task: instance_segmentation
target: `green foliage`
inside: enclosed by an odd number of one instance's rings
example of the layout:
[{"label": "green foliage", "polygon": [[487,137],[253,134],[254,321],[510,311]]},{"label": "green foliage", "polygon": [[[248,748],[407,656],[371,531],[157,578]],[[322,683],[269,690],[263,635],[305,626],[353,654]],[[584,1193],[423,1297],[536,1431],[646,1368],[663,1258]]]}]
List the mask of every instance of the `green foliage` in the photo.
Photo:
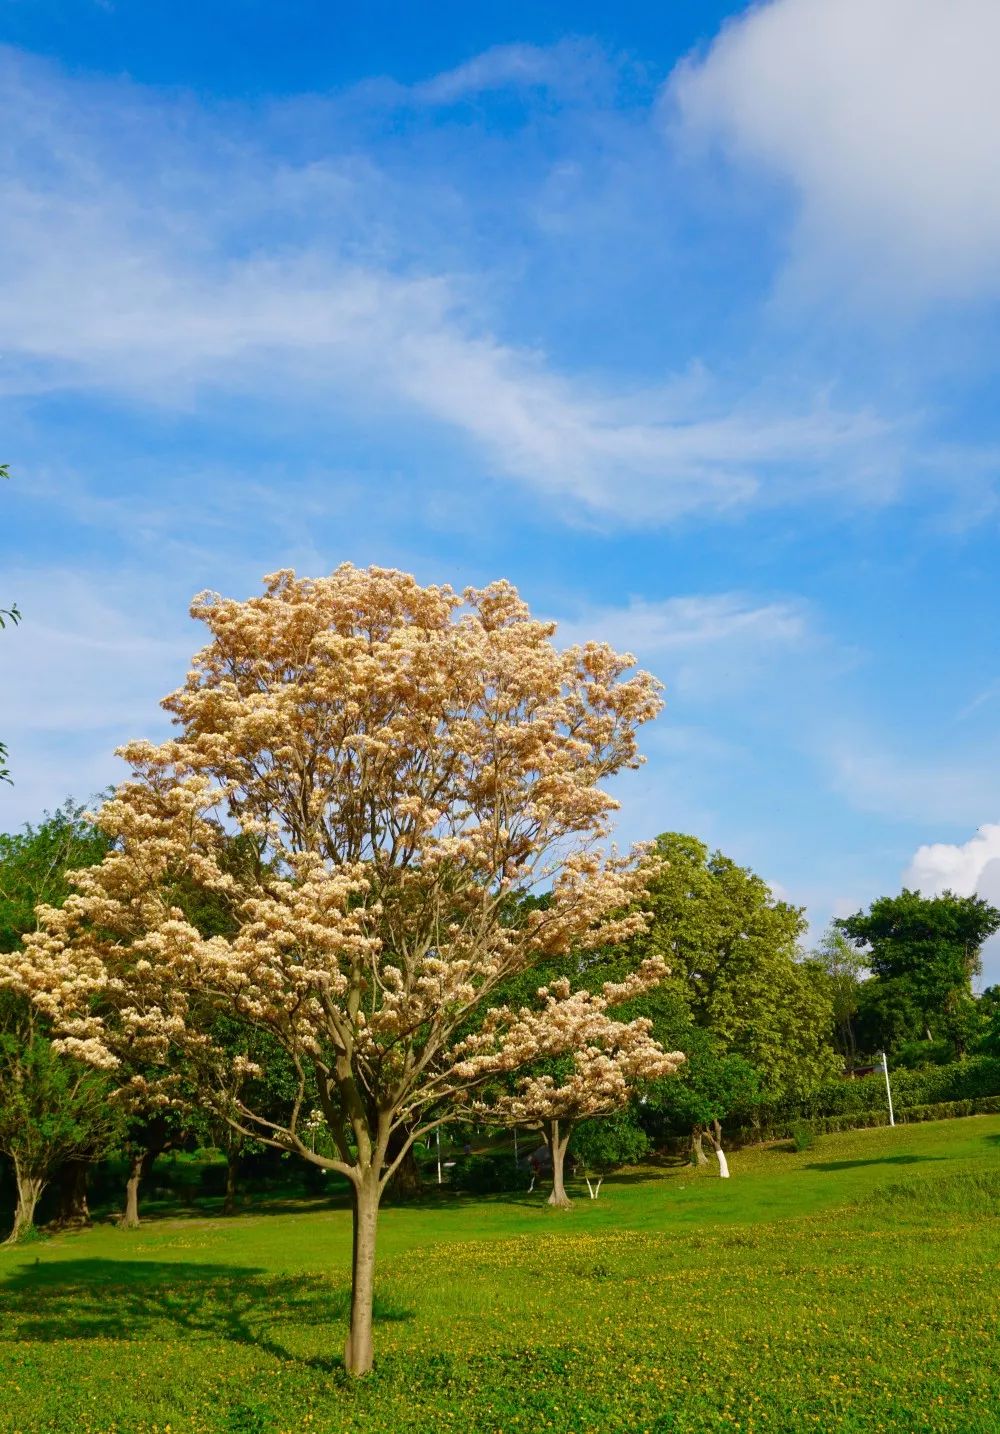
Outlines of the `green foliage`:
[{"label": "green foliage", "polygon": [[[868,1076],[831,1081],[819,1087],[803,1100],[789,1099],[759,1102],[747,1119],[740,1120],[740,1128],[747,1134],[758,1138],[783,1134],[795,1119],[826,1120],[843,1117],[847,1123],[858,1117],[888,1113],[884,1078],[880,1070]],[[946,1066],[932,1066],[920,1070],[890,1069],[894,1103],[899,1111],[915,1107],[1000,1096],[1000,1059],[978,1055]]]},{"label": "green foliage", "polygon": [[112,1146],[122,1129],[121,1115],[110,1097],[110,1086],[106,1076],[56,1051],[24,1006],[15,1014],[10,997],[3,998],[5,1021],[0,1036],[0,1149],[24,1174],[45,1180],[63,1160],[75,1158],[93,1159]]},{"label": "green foliage", "polygon": [[35,929],[35,906],[41,904],[60,907],[73,888],[68,878],[68,872],[98,863],[108,850],[108,839],[84,817],[85,808],[69,799],[53,814],[45,813],[39,825],[26,824],[19,833],[0,834],[0,951],[12,951],[19,947],[23,934]]},{"label": "green foliage", "polygon": [[[933,1121],[940,1121],[976,1115],[1000,1113],[1000,1096],[962,1099],[895,1108],[894,1113],[897,1125],[917,1124]],[[811,1123],[816,1132],[833,1133],[889,1126],[888,1108],[886,1107],[838,1116],[815,1118]]]},{"label": "green foliage", "polygon": [[790,1134],[795,1150],[800,1153],[811,1150],[816,1144],[816,1132],[813,1126],[804,1121],[795,1121],[790,1128]]},{"label": "green foliage", "polygon": [[603,958],[611,970],[615,954],[624,966],[652,952],[662,952],[673,970],[669,982],[647,1003],[636,1003],[636,1013],[651,1014],[658,1032],[677,1028],[682,1020],[710,1032],[719,1051],[739,1055],[758,1072],[763,1090],[773,1096],[810,1090],[840,1065],[829,1041],[833,1020],[832,1000],[821,970],[796,958],[805,923],[802,910],[777,899],[762,878],[690,836],[673,833],[658,837],[655,848],[669,863],[650,884],[644,906],[652,913],[648,931]]},{"label": "green foliage", "polygon": [[825,975],[831,1001],[834,1024],[834,1038],[838,1053],[848,1066],[853,1066],[857,1055],[856,1019],[859,1008],[861,987],[866,970],[866,958],[836,925],[831,924],[812,958]]},{"label": "green foliage", "polygon": [[713,1035],[694,1026],[672,1035],[671,1046],[684,1051],[687,1059],[675,1078],[654,1083],[641,1110],[644,1123],[657,1137],[686,1133],[694,1129],[728,1121],[735,1113],[747,1120],[760,1099],[760,1078],[758,1073],[741,1055],[721,1050]]},{"label": "green foliage", "polygon": [[635,1103],[605,1119],[584,1121],[574,1131],[571,1148],[580,1167],[588,1173],[603,1173],[625,1165],[638,1165],[648,1153],[650,1145],[648,1134],[639,1121]]},{"label": "green foliage", "polygon": [[912,1041],[946,1039],[955,1055],[962,1055],[977,1038],[978,1014],[970,983],[980,969],[980,951],[985,940],[1000,928],[1000,912],[978,896],[960,897],[948,891],[932,899],[905,888],[898,896],[879,898],[868,910],[837,921],[834,925],[863,952],[873,979],[861,986],[859,1020],[868,1050],[884,1048],[891,1052]]},{"label": "green foliage", "polygon": [[495,1194],[526,1189],[531,1178],[509,1152],[457,1156],[448,1174],[452,1188],[471,1194]]}]

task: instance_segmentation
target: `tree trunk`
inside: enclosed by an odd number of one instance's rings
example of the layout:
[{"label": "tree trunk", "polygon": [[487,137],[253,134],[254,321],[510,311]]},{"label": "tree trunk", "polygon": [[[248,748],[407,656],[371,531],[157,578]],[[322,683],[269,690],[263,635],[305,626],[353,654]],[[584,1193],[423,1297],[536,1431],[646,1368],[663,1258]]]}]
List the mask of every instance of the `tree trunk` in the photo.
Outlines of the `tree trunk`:
[{"label": "tree trunk", "polygon": [[15,1175],[17,1187],[17,1202],[12,1229],[6,1243],[15,1244],[27,1237],[34,1228],[34,1215],[37,1204],[45,1185],[44,1179],[27,1173],[20,1169],[15,1160]]},{"label": "tree trunk", "polygon": [[122,1219],[118,1222],[124,1230],[139,1230],[139,1186],[146,1171],[146,1157],[150,1153],[146,1150],[139,1156],[132,1156],[132,1162],[129,1166],[129,1176],[125,1183],[125,1207],[122,1211]]},{"label": "tree trunk", "polygon": [[91,1225],[87,1196],[89,1164],[82,1160],[67,1160],[60,1170],[58,1212],[53,1224],[58,1228],[82,1228]]},{"label": "tree trunk", "polygon": [[719,1163],[719,1172],[720,1178],[729,1178],[730,1174],[727,1159],[722,1147],[722,1129],[719,1120],[714,1120],[709,1134],[709,1138],[712,1144]]},{"label": "tree trunk", "polygon": [[554,1119],[549,1125],[548,1141],[552,1162],[553,1185],[548,1201],[550,1205],[561,1208],[567,1208],[571,1203],[565,1189],[564,1178],[564,1162],[572,1129],[569,1125],[561,1137],[559,1121]]},{"label": "tree trunk", "polygon": [[369,1170],[359,1172],[353,1191],[353,1239],[350,1326],[345,1345],[344,1360],[346,1370],[353,1377],[369,1373],[373,1364],[373,1346],[372,1331],[376,1237],[380,1194],[377,1171]]},{"label": "tree trunk", "polygon": [[708,1164],[708,1158],[705,1154],[703,1147],[703,1137],[704,1133],[701,1127],[696,1127],[692,1133],[691,1143],[692,1153],[695,1163],[699,1166],[703,1166]]},{"label": "tree trunk", "polygon": [[225,1194],[222,1212],[224,1216],[230,1216],[235,1213],[240,1162],[240,1152],[230,1151],[227,1155],[227,1165]]}]

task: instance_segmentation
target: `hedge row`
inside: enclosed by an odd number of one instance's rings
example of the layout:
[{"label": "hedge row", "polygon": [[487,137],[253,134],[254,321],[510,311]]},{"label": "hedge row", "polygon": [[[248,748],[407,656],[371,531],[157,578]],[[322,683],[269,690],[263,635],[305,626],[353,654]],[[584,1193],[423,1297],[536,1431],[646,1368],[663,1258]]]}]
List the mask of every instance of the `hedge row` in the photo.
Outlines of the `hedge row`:
[{"label": "hedge row", "polygon": [[[905,1107],[895,1111],[896,1124],[905,1124],[982,1114],[1000,1113],[1000,1096],[993,1096],[949,1101]],[[807,1123],[815,1133],[829,1133],[889,1125],[888,1109],[878,1111],[868,1111],[838,1116],[814,1118]],[[790,1128],[782,1132],[786,1137],[792,1133]]]},{"label": "hedge row", "polygon": [[[804,1119],[812,1123],[843,1119],[843,1126],[830,1125],[821,1128],[860,1128],[887,1122],[885,1081],[881,1072],[855,1079],[840,1078],[825,1084],[804,1099],[767,1102],[748,1112],[744,1118],[733,1123],[746,1139],[761,1139],[784,1134],[793,1122]],[[1000,1058],[978,1056],[945,1066],[933,1066],[918,1070],[901,1069],[890,1072],[894,1104],[901,1111],[945,1104],[958,1104],[1000,1096]]]}]

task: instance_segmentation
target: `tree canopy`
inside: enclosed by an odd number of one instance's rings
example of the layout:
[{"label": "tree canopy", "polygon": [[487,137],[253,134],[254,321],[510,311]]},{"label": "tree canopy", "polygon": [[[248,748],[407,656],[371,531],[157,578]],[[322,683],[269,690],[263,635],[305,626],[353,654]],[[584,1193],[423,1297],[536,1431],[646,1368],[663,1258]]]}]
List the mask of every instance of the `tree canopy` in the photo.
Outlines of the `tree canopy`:
[{"label": "tree canopy", "polygon": [[906,1040],[945,1040],[959,1056],[965,1051],[978,1023],[972,995],[972,980],[981,968],[980,951],[985,940],[1000,928],[1000,912],[979,896],[960,897],[949,891],[933,898],[905,888],[898,896],[878,898],[868,909],[836,921],[835,926],[865,954],[865,961],[875,981],[864,983],[863,1004],[869,1027],[869,1042],[890,1048]]},{"label": "tree canopy", "polygon": [[[165,700],[178,734],[159,746],[137,741],[121,750],[133,772],[100,811],[100,826],[112,847],[60,909],[46,906],[23,954],[6,958],[4,980],[29,995],[58,1024],[65,1048],[107,1069],[139,1054],[154,1067],[179,1050],[223,1115],[242,1131],[349,1178],[354,1196],[355,1240],[348,1370],[361,1374],[371,1366],[372,1283],[378,1199],[405,1150],[497,1077],[593,1043],[605,1017],[600,1002],[560,988],[542,1013],[503,1006],[467,1035],[469,1015],[511,977],[570,950],[625,939],[644,924],[638,902],[656,858],[603,856],[615,803],[601,783],[639,761],[636,732],[661,707],[657,683],[603,643],[557,649],[553,624],[536,621],[506,582],[460,595],[393,571],[343,566],[328,578],[305,580],[285,571],[268,578],[263,595],[242,603],[203,593],[192,609],[210,632],[184,687]],[[252,1105],[253,1083],[233,1089],[233,1051],[213,1035],[218,1015],[234,1015],[283,1046],[297,1073],[295,1095],[280,1117]],[[229,902],[232,928],[207,936],[186,914],[181,896],[195,885]],[[306,1127],[313,1090],[333,1141],[332,1156],[313,1149]],[[516,924],[508,916],[512,899],[542,886],[549,898]],[[254,846],[258,857],[234,870],[227,857],[234,833]],[[649,978],[666,973],[662,957],[652,950],[642,967]],[[392,1134],[403,1133],[394,1162],[386,1159]]]},{"label": "tree canopy", "polygon": [[682,1020],[711,1032],[717,1050],[739,1054],[759,1072],[762,1087],[769,1096],[807,1090],[835,1071],[838,1063],[828,1041],[833,1016],[830,995],[814,966],[799,959],[799,943],[805,931],[804,911],[776,898],[764,879],[688,834],[668,833],[657,838],[653,848],[660,862],[652,868],[640,902],[650,916],[645,928],[617,950],[617,958],[632,962],[650,952],[662,952],[671,970],[670,978],[640,1008],[660,1021],[654,1028],[661,1039]]}]

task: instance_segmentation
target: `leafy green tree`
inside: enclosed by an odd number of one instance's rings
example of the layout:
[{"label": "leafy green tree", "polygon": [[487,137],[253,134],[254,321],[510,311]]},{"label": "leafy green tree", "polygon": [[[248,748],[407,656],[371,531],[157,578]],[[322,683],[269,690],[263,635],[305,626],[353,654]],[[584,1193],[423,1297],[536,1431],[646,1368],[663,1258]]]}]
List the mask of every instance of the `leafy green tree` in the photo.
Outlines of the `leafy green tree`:
[{"label": "leafy green tree", "polygon": [[649,1151],[649,1137],[637,1118],[634,1104],[599,1120],[586,1120],[579,1125],[574,1134],[574,1153],[579,1168],[583,1172],[591,1199],[597,1199],[604,1176],[609,1172],[622,1166],[639,1163]]},{"label": "leafy green tree", "polygon": [[835,924],[830,924],[812,957],[826,975],[832,1004],[836,1047],[848,1068],[853,1068],[857,1059],[857,1019],[862,997],[862,988],[866,971],[866,958]]},{"label": "leafy green tree", "polygon": [[108,838],[85,818],[85,808],[69,798],[55,813],[45,813],[38,825],[26,824],[19,832],[0,834],[0,951],[13,951],[19,948],[23,934],[36,929],[35,907],[41,905],[60,907],[72,890],[70,872],[98,863],[109,849]]},{"label": "leafy green tree", "polygon": [[739,1054],[722,1051],[710,1032],[693,1026],[672,1036],[676,1046],[685,1052],[686,1060],[674,1081],[655,1083],[647,1096],[643,1112],[647,1121],[655,1123],[662,1131],[674,1129],[690,1132],[692,1157],[700,1165],[707,1164],[703,1143],[706,1138],[717,1155],[720,1176],[728,1179],[729,1169],[723,1146],[722,1123],[736,1113],[745,1114],[758,1102],[761,1092],[760,1074]]},{"label": "leafy green tree", "polygon": [[1000,1056],[1000,985],[992,985],[984,989],[978,1001],[978,1008],[980,1031],[978,1046],[982,1053],[993,1056]]},{"label": "leafy green tree", "polygon": [[864,997],[870,1032],[886,1049],[898,1048],[905,1040],[947,1041],[955,1057],[965,1055],[978,1023],[971,981],[981,968],[981,948],[986,939],[1000,928],[1000,912],[979,896],[960,897],[949,891],[931,898],[906,888],[897,896],[879,898],[868,910],[837,921],[836,927],[862,951],[877,986],[866,983]]},{"label": "leafy green tree", "polygon": [[681,1020],[711,1033],[716,1050],[741,1056],[758,1072],[763,1094],[773,1097],[806,1093],[838,1070],[840,1063],[830,1041],[833,1018],[832,1000],[823,975],[814,964],[797,959],[806,921],[802,910],[776,898],[764,879],[690,836],[670,832],[659,837],[654,846],[669,865],[658,868],[641,902],[652,915],[646,931],[613,951],[598,954],[613,975],[615,956],[630,965],[650,953],[663,953],[672,972],[662,989],[622,1013],[651,1015],[657,1040],[678,1041],[666,1029]]},{"label": "leafy green tree", "polygon": [[0,993],[0,1013],[4,1019],[0,1031],[0,1150],[12,1161],[17,1191],[17,1206],[8,1243],[17,1243],[32,1231],[37,1203],[54,1170],[68,1160],[91,1161],[107,1152],[120,1133],[121,1117],[111,1084],[106,1076],[54,1050],[45,1023],[29,1003],[9,993]]},{"label": "leafy green tree", "polygon": [[[13,1161],[18,1191],[18,1210],[13,1238],[20,1238],[32,1225],[38,1197],[60,1163],[69,1166],[62,1216],[67,1222],[86,1217],[86,1171],[90,1162],[106,1150],[109,1127],[120,1130],[120,1117],[116,1110],[109,1126],[104,1117],[109,1088],[106,1078],[96,1079],[88,1069],[57,1054],[50,1046],[47,1024],[39,1014],[10,993],[0,992],[0,1147]],[[99,862],[108,849],[108,839],[85,818],[83,807],[68,799],[57,811],[15,833],[0,834],[0,951],[16,951],[25,933],[36,929],[36,905],[60,906],[72,890],[70,872]],[[88,1100],[98,1108],[89,1113]]]}]

